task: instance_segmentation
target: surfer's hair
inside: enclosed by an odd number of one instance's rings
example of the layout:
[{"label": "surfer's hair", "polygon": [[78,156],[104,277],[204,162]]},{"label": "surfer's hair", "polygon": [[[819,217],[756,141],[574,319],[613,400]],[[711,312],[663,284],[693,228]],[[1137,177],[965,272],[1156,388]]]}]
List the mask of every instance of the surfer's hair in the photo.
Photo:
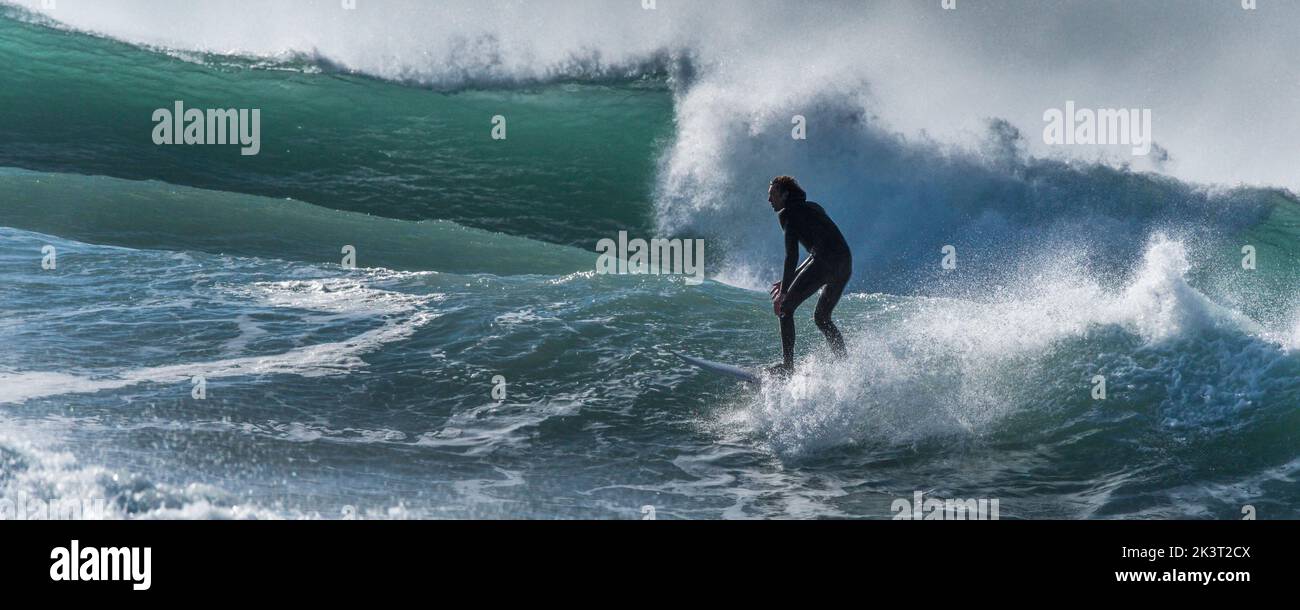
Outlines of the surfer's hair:
[{"label": "surfer's hair", "polygon": [[801,200],[806,200],[806,193],[797,182],[795,178],[787,175],[776,176],[772,181],[771,185],[776,186],[780,192],[784,194],[788,199]]}]

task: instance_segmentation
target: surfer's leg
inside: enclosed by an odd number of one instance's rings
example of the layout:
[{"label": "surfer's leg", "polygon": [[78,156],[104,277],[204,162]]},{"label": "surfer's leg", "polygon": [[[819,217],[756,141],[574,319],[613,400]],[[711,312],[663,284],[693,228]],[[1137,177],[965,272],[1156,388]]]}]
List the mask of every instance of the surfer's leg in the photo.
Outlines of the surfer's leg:
[{"label": "surfer's leg", "polygon": [[816,306],[814,314],[814,322],[825,336],[834,354],[842,358],[847,357],[847,352],[842,335],[832,320],[832,313],[846,286],[847,282],[831,282],[826,284]]},{"label": "surfer's leg", "polygon": [[782,349],[783,365],[784,369],[788,372],[793,371],[795,335],[795,324],[792,315],[782,315],[780,318],[780,325]]},{"label": "surfer's leg", "polygon": [[787,371],[793,371],[794,363],[795,328],[794,313],[798,306],[807,299],[821,287],[824,282],[824,273],[820,266],[815,262],[804,267],[791,283],[782,304],[780,319],[780,323],[782,343],[783,363]]}]

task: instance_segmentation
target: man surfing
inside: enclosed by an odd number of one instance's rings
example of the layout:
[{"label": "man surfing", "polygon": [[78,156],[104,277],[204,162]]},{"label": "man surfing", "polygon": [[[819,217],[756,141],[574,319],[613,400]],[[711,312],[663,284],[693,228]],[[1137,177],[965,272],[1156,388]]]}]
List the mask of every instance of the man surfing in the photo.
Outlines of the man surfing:
[{"label": "man surfing", "polygon": [[[772,180],[769,189],[769,203],[777,215],[785,237],[785,257],[782,280],[773,284],[771,291],[774,312],[780,319],[783,362],[770,368],[768,373],[788,377],[794,370],[795,323],[793,316],[797,307],[818,290],[823,289],[814,311],[814,323],[825,336],[833,352],[840,357],[846,357],[847,353],[842,335],[832,320],[831,315],[851,277],[852,265],[851,252],[842,234],[820,205],[806,200],[806,193],[792,176],[778,176]],[[797,267],[800,244],[808,251],[809,257]]]}]

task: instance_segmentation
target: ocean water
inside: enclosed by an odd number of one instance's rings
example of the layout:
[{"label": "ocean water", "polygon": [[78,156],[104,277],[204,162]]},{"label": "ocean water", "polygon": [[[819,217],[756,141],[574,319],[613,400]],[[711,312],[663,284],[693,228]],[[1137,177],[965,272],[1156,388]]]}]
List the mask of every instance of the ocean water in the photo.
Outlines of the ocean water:
[{"label": "ocean water", "polygon": [[[222,16],[136,1],[104,13],[63,0],[49,16],[0,4],[0,499],[104,500],[106,518],[643,518],[649,505],[658,519],[892,517],[891,502],[919,491],[941,498],[998,498],[1002,518],[1240,518],[1247,504],[1262,518],[1300,518],[1300,204],[1288,180],[1193,180],[1174,167],[1136,167],[1104,155],[1064,159],[1035,150],[1036,123],[982,118],[970,142],[906,132],[907,118],[889,118],[893,69],[883,58],[872,75],[829,61],[796,70],[782,63],[765,72],[825,82],[802,95],[764,90],[735,57],[763,60],[770,51],[728,56],[739,34],[701,31],[700,22],[772,23],[728,2],[670,23],[643,24],[641,9],[574,2],[541,37],[527,12],[510,18],[468,2],[455,10],[485,31],[457,38],[418,4],[395,2],[355,19],[392,27],[387,39],[315,38],[294,28],[332,32],[348,23],[331,2],[303,2],[297,15],[268,14],[247,39],[175,39],[143,27],[150,13],[219,24]],[[752,367],[779,360],[778,328],[763,288],[780,269],[780,232],[764,200],[768,178],[793,172],[841,225],[855,250],[855,281],[836,312],[851,357],[833,360],[806,312],[800,314],[800,374],[757,390],[683,366],[674,351]],[[180,98],[190,107],[260,107],[263,152],[242,158],[234,147],[155,147],[150,114]],[[595,242],[618,234],[706,239],[708,282],[694,286],[679,276],[597,275]],[[825,16],[787,15],[790,28],[851,15],[848,4],[828,3]],[[808,141],[791,141],[789,116],[797,111],[815,119]],[[510,119],[507,141],[488,137],[496,114]],[[939,267],[944,245],[957,248],[958,269]],[[1242,270],[1242,245],[1255,247],[1257,269]],[[356,247],[357,269],[341,266],[343,246]],[[1106,376],[1107,398],[1094,400],[1094,376]],[[51,247],[58,266],[41,267]]]}]

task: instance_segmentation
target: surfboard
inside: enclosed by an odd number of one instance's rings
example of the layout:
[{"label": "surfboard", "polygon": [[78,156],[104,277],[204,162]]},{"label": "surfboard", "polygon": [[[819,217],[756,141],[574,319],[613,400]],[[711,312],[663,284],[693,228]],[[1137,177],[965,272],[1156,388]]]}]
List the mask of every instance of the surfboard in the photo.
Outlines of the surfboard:
[{"label": "surfboard", "polygon": [[736,366],[714,362],[678,353],[676,353],[677,356],[693,366],[709,372],[725,376],[729,376],[755,385],[762,385],[762,378],[755,372]]}]

